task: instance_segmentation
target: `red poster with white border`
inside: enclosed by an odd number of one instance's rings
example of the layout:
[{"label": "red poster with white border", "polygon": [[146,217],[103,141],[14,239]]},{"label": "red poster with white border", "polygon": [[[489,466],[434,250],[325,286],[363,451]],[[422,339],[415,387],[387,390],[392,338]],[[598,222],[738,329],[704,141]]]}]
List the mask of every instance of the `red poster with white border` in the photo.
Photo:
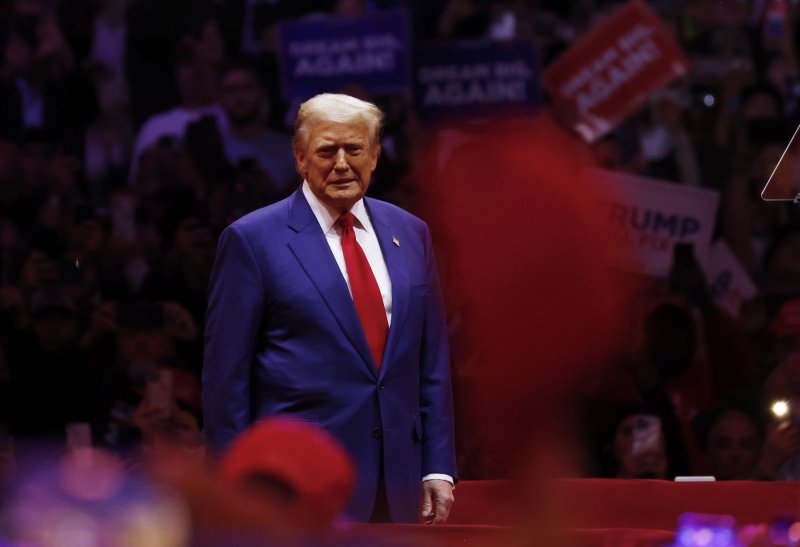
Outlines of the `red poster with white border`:
[{"label": "red poster with white border", "polygon": [[665,24],[640,0],[631,0],[591,30],[544,71],[542,80],[544,86],[550,94],[558,117],[590,143],[607,133],[634,111],[643,105],[650,94],[688,71],[689,61]]}]

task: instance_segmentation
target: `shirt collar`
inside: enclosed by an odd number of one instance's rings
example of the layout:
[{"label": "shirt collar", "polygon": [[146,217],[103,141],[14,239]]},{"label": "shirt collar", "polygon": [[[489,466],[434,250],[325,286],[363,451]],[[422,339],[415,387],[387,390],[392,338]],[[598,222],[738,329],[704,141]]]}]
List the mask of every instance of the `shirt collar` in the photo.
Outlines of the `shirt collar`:
[{"label": "shirt collar", "polygon": [[[333,227],[339,216],[339,212],[333,210],[313,194],[307,181],[303,181],[302,191],[312,211],[324,233],[328,233]],[[357,201],[349,211],[355,216],[357,222],[355,226],[359,226],[368,232],[372,232],[372,226],[363,198]]]}]

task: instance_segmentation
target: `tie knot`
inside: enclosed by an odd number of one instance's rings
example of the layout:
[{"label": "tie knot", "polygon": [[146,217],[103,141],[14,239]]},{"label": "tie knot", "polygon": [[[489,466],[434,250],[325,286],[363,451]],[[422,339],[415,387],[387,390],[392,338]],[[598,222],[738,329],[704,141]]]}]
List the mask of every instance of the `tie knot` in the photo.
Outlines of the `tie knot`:
[{"label": "tie knot", "polygon": [[351,212],[347,211],[339,216],[336,222],[345,230],[353,228],[355,221],[355,216]]}]

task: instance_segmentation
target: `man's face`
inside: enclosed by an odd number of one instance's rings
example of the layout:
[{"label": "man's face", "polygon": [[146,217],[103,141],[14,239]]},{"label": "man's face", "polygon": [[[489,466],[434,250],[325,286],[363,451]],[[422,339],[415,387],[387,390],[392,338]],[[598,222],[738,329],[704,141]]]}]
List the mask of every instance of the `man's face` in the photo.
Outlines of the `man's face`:
[{"label": "man's face", "polygon": [[265,99],[265,95],[262,87],[256,78],[251,72],[244,70],[231,70],[224,74],[221,84],[221,104],[233,126],[245,124],[257,119],[260,114]]},{"label": "man's face", "polygon": [[341,212],[348,210],[365,194],[376,166],[380,150],[379,144],[371,142],[367,124],[363,120],[344,123],[328,121],[312,122],[307,142],[304,148],[302,142],[295,150],[295,157],[298,170],[308,183],[315,196],[335,210]]},{"label": "man's face", "polygon": [[708,442],[708,457],[713,473],[717,478],[725,480],[744,480],[749,478],[756,465],[759,454],[760,446],[759,436],[753,423],[745,415],[735,412],[723,417],[711,430]]},{"label": "man's face", "polygon": [[667,471],[667,461],[663,434],[659,434],[657,446],[648,447],[647,449],[634,452],[634,435],[635,423],[639,416],[634,415],[626,418],[618,425],[614,438],[613,451],[619,465],[619,476],[625,478],[665,478]]},{"label": "man's face", "polygon": [[210,104],[218,100],[218,78],[213,62],[207,59],[198,56],[194,59],[181,62],[175,67],[175,78],[183,106],[193,106]]}]

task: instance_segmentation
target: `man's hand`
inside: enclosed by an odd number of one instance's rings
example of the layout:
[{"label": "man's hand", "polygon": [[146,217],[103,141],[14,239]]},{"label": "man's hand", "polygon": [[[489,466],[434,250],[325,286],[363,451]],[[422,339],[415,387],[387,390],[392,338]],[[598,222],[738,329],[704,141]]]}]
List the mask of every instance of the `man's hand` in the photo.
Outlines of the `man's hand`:
[{"label": "man's hand", "polygon": [[454,501],[453,491],[454,487],[451,483],[445,480],[432,479],[422,482],[423,495],[422,512],[422,516],[425,520],[426,524],[441,524],[445,523],[448,517],[450,509]]}]

